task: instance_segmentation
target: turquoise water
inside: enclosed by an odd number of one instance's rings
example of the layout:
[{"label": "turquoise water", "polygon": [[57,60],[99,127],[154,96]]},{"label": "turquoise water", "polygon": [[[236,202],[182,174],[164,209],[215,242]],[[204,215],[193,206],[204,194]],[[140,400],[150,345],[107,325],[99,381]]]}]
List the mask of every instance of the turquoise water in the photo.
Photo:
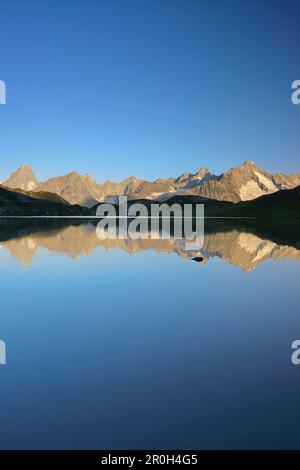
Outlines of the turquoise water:
[{"label": "turquoise water", "polygon": [[[0,365],[1,406],[0,411],[0,448],[5,449],[106,449],[163,448],[176,449],[299,448],[298,426],[299,418],[300,367],[291,363],[291,342],[300,337],[299,286],[300,264],[298,260],[299,250],[286,245],[284,253],[275,243],[250,237],[231,238],[221,233],[214,246],[208,236],[202,263],[198,263],[167,247],[131,245],[113,246],[93,245],[93,226],[71,230],[20,235],[1,241],[0,259],[1,306],[0,339],[5,341],[7,350],[6,365]],[[234,261],[234,253],[238,253],[239,264]]]}]

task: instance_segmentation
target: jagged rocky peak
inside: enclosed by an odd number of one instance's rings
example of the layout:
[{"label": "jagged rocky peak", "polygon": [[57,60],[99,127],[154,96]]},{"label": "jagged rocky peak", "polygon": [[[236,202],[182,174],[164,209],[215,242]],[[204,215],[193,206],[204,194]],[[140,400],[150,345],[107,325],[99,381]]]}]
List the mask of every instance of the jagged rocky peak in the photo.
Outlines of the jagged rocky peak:
[{"label": "jagged rocky peak", "polygon": [[28,164],[24,163],[14,172],[11,175],[8,180],[4,182],[4,185],[12,189],[21,189],[30,191],[34,189],[38,184],[38,180],[30,166]]},{"label": "jagged rocky peak", "polygon": [[276,173],[273,178],[276,185],[277,184],[280,190],[281,189],[292,189],[297,186],[300,185],[300,173],[296,174],[286,175],[282,173]]},{"label": "jagged rocky peak", "polygon": [[192,176],[192,180],[202,180],[209,172],[208,168],[206,167],[202,167]]},{"label": "jagged rocky peak", "polygon": [[181,183],[188,180],[190,176],[190,173],[188,172],[184,172],[183,174],[178,177],[175,181],[177,183]]},{"label": "jagged rocky peak", "polygon": [[244,167],[249,168],[258,168],[256,164],[253,161],[249,160],[245,160],[245,161],[241,166],[242,169]]},{"label": "jagged rocky peak", "polygon": [[201,167],[195,175],[196,176],[201,177],[205,176],[205,173],[206,175],[209,171],[207,167]]},{"label": "jagged rocky peak", "polygon": [[99,200],[98,198],[99,186],[89,175],[81,175],[75,171],[71,171],[71,172],[61,176],[51,178],[46,181],[39,184],[34,190],[44,191],[57,194],[62,197],[71,204],[77,204],[88,207],[91,207],[96,204]]},{"label": "jagged rocky peak", "polygon": [[66,174],[67,177],[72,178],[77,178],[75,179],[82,177],[77,171],[74,170]]},{"label": "jagged rocky peak", "polygon": [[142,181],[138,179],[138,178],[134,176],[131,176],[123,180],[118,184],[120,184],[124,186],[129,185],[137,185]]},{"label": "jagged rocky peak", "polygon": [[92,207],[97,203],[112,197],[126,195],[131,199],[158,199],[162,200],[177,195],[195,195],[221,201],[239,202],[254,199],[260,196],[270,194],[282,189],[291,189],[300,185],[300,174],[288,175],[280,173],[273,175],[261,169],[252,160],[247,160],[239,166],[232,168],[217,176],[209,172],[208,168],[202,166],[195,174],[186,172],[176,178],[171,177],[152,181],[141,180],[133,176],[119,182],[114,182],[109,180],[99,185],[89,174],[80,175],[76,170],[61,176],[53,177],[44,182],[38,182],[30,167],[25,164],[18,168],[4,184],[11,189],[19,189],[46,192],[57,194],[71,204],[78,204],[88,207]]},{"label": "jagged rocky peak", "polygon": [[187,184],[191,182],[200,182],[206,175],[210,174],[208,168],[206,167],[202,167],[194,174],[192,174],[188,172],[185,172],[177,178],[174,180],[175,184],[184,185],[182,184]]},{"label": "jagged rocky peak", "polygon": [[252,161],[251,160],[247,160],[239,166],[231,168],[226,172],[223,174],[234,173],[241,173],[246,174],[250,172],[257,171],[261,171],[259,167]]},{"label": "jagged rocky peak", "polygon": [[252,161],[246,160],[241,166],[230,170],[222,176],[221,180],[232,188],[235,191],[236,197],[235,203],[239,200],[250,200],[259,197],[263,195],[272,193],[277,191],[278,189],[273,179],[273,176],[260,168]]}]

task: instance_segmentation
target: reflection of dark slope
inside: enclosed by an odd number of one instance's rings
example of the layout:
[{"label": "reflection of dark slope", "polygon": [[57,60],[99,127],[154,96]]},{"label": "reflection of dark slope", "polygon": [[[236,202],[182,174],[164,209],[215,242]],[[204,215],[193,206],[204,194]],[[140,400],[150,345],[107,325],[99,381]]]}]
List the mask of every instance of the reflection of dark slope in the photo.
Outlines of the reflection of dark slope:
[{"label": "reflection of dark slope", "polygon": [[14,218],[10,219],[0,218],[0,242],[2,242],[11,239],[15,239],[23,236],[30,235],[36,232],[43,232],[44,236],[51,236],[58,230],[64,227],[72,225],[73,226],[78,226],[83,224],[82,219],[61,219],[57,218],[49,219],[28,219]]}]

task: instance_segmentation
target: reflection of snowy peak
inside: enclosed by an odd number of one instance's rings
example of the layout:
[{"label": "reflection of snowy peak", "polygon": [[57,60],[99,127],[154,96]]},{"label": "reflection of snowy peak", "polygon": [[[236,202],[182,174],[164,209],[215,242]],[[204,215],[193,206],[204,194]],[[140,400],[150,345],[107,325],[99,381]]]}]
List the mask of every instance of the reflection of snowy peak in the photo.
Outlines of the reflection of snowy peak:
[{"label": "reflection of snowy peak", "polygon": [[206,259],[209,259],[213,253],[229,263],[240,267],[246,271],[250,271],[260,264],[269,259],[273,259],[280,260],[286,258],[300,261],[300,250],[294,247],[286,245],[279,245],[274,242],[251,233],[235,231],[229,232],[218,232],[205,237],[204,251],[206,251]]},{"label": "reflection of snowy peak", "polygon": [[300,261],[300,250],[287,244],[280,244],[253,233],[235,229],[230,231],[215,231],[205,234],[204,243],[201,251],[187,251],[185,239],[166,239],[150,237],[135,240],[114,238],[99,238],[95,225],[88,223],[76,226],[70,225],[63,226],[54,230],[38,229],[33,225],[32,230],[21,227],[20,233],[14,228],[9,229],[10,237],[5,236],[7,224],[0,228],[1,248],[7,249],[25,266],[29,265],[35,254],[42,248],[52,253],[60,253],[73,258],[91,255],[98,247],[106,250],[119,249],[131,254],[136,254],[148,250],[153,250],[158,253],[176,254],[184,259],[191,259],[191,257],[197,257],[201,259],[201,264],[206,264],[213,258],[217,256],[226,262],[239,267],[246,271],[250,271],[260,264],[269,259],[280,260],[285,258]]}]

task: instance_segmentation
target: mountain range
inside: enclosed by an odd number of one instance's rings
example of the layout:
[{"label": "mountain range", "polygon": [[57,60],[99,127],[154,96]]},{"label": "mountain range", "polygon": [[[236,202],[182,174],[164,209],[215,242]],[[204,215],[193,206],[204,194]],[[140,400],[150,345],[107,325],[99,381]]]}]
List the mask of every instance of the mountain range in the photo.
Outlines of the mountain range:
[{"label": "mountain range", "polygon": [[196,196],[214,200],[235,203],[243,201],[248,201],[283,190],[292,189],[300,185],[300,173],[289,175],[281,173],[272,174],[258,167],[254,162],[248,160],[240,166],[232,168],[220,175],[214,175],[205,167],[200,168],[195,174],[186,172],[179,176],[151,181],[142,180],[132,176],[120,182],[105,181],[104,183],[97,183],[89,174],[81,175],[74,171],[65,175],[52,177],[45,181],[39,181],[30,167],[26,164],[21,165],[2,185],[13,190],[30,191],[30,195],[39,194],[54,194],[67,204],[78,205],[89,208],[100,202],[116,202],[117,196],[126,195],[130,201],[144,199],[156,201],[164,201],[176,196]]}]

